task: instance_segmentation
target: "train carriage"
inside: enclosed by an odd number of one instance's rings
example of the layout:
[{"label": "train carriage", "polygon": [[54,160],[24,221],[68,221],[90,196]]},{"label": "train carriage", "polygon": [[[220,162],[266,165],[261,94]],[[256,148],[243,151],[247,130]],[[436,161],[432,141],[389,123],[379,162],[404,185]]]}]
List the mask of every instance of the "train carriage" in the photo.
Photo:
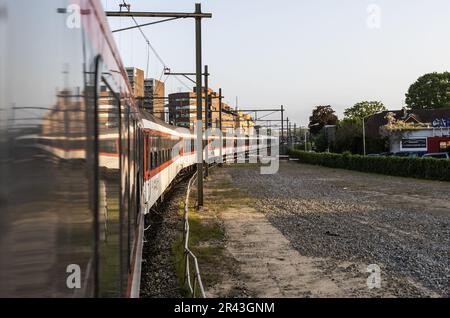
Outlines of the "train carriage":
[{"label": "train carriage", "polygon": [[[180,172],[196,167],[196,136],[192,133],[169,125],[136,107],[131,88],[100,3],[96,0],[38,1],[0,1],[0,28],[0,64],[3,68],[0,77],[0,226],[0,297],[139,297],[140,270],[144,230],[144,217],[161,198]],[[219,137],[205,139],[205,155],[214,160],[223,155],[237,157],[242,155],[247,156],[252,152],[251,145],[256,144],[258,152],[262,144],[257,136],[225,136],[222,143],[214,143]],[[73,14],[79,14],[79,25]]]}]

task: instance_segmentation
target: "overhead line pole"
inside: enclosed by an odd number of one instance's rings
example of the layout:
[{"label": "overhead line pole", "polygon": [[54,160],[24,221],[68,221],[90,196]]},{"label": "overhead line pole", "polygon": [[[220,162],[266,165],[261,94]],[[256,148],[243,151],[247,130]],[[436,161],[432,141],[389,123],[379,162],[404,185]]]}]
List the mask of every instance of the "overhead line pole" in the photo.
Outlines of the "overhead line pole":
[{"label": "overhead line pole", "polygon": [[281,143],[283,142],[284,136],[284,107],[285,106],[281,105]]},{"label": "overhead line pole", "polygon": [[197,180],[198,188],[198,195],[197,199],[199,208],[203,206],[203,147],[202,102],[202,97],[201,93],[202,89],[202,53],[201,20],[204,18],[212,18],[212,13],[202,13],[200,3],[195,3],[195,13],[171,12],[133,12],[129,11],[125,12],[117,12],[107,11],[105,16],[112,17],[136,17],[159,18],[195,18],[196,46],[196,70],[197,108],[197,121],[196,125],[197,129],[197,170],[198,176]]},{"label": "overhead line pole", "polygon": [[296,130],[297,126],[296,128],[296,123],[294,123],[293,136],[293,140],[295,143],[296,139],[296,132],[297,128]]},{"label": "overhead line pole", "polygon": [[223,141],[222,124],[222,98],[223,98],[222,94],[222,90],[223,89],[219,88],[219,120],[220,138],[220,158],[219,162],[222,162],[223,158]]},{"label": "overhead line pole", "polygon": [[209,97],[208,90],[208,65],[204,65],[205,81],[205,130],[206,142],[205,163],[205,177],[208,177],[209,173],[208,160],[208,152],[209,148],[208,133],[207,131],[209,127],[209,100],[208,95]]},{"label": "overhead line pole", "polygon": [[[196,27],[196,75],[197,87],[196,91],[197,103],[197,170],[197,184],[198,186],[197,193],[198,208],[203,207],[203,152],[202,111],[202,42],[202,33],[201,16],[195,17]],[[201,15],[201,4],[197,3],[195,6],[196,8],[195,12],[197,15]]]},{"label": "overhead line pole", "polygon": [[208,77],[208,65],[206,65],[204,66],[205,74],[204,78],[205,82],[205,88],[204,86],[205,94],[205,129],[208,129],[209,127],[209,96],[208,92],[209,88]]},{"label": "overhead line pole", "polygon": [[289,119],[287,116],[286,123],[286,140],[289,147]]}]

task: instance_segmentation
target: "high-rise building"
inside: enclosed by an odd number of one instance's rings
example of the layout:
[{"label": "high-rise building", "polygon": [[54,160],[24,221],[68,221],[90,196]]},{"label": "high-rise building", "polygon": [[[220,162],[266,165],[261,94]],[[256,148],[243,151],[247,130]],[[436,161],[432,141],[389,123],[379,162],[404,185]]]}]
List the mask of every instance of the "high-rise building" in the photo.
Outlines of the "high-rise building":
[{"label": "high-rise building", "polygon": [[230,129],[235,129],[238,117],[237,113],[234,110],[229,104],[223,102],[222,105],[222,131],[225,132]]},{"label": "high-rise building", "polygon": [[[169,94],[169,120],[172,124],[193,130],[194,128],[197,116],[196,97],[195,88],[192,92],[184,92]],[[245,133],[249,133],[254,126],[253,118],[249,115],[241,112],[237,112],[225,102],[222,102],[222,131],[225,132],[230,129],[242,128]],[[209,127],[214,128],[220,128],[219,99],[219,95],[211,89],[208,89],[209,97],[208,110],[209,108],[208,119]],[[205,95],[203,91],[202,97],[203,99],[203,109],[202,118],[205,128]]]},{"label": "high-rise building", "polygon": [[169,94],[169,122],[174,125],[187,128],[193,130],[196,121],[197,111],[196,97],[196,93],[192,92],[181,92],[177,93]]},{"label": "high-rise building", "polygon": [[161,81],[154,79],[150,78],[144,80],[144,93],[143,108],[152,113],[156,117],[162,120],[165,120],[164,105],[165,107],[165,84]]},{"label": "high-rise building", "polygon": [[138,68],[132,67],[127,67],[126,70],[130,84],[131,84],[132,90],[136,99],[139,100],[139,98],[143,99],[144,95],[144,71]]}]

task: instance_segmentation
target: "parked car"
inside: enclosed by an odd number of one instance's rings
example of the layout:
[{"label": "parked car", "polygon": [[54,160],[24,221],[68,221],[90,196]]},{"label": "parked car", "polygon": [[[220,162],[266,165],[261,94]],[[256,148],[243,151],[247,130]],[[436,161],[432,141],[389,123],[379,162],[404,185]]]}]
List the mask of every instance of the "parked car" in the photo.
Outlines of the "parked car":
[{"label": "parked car", "polygon": [[385,153],[373,154],[369,154],[366,156],[373,157],[386,157],[394,155],[392,153],[384,152]]},{"label": "parked car", "polygon": [[426,153],[427,152],[410,151],[407,151],[405,152],[398,152],[393,154],[394,156],[403,157],[408,157],[419,158],[423,157]]},{"label": "parked car", "polygon": [[445,152],[441,152],[443,153],[432,153],[426,154],[422,157],[424,158],[428,158],[443,159],[450,159],[450,157],[449,153]]}]

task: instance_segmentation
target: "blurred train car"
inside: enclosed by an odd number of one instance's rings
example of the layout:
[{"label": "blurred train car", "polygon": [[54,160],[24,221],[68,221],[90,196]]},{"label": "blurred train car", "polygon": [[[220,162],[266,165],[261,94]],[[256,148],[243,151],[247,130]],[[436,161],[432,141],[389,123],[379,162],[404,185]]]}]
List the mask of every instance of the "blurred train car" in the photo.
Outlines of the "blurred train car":
[{"label": "blurred train car", "polygon": [[84,0],[74,1],[0,1],[1,52],[0,103],[0,297],[120,297],[132,295],[132,282],[138,281],[134,262],[142,219],[137,199],[140,195],[139,180],[142,176],[142,162],[139,151],[143,138],[139,133],[142,121],[134,102],[126,74],[99,1]]},{"label": "blurred train car", "polygon": [[[100,3],[96,0],[58,1],[0,0],[0,178],[0,297],[138,297],[145,214],[149,213],[180,172],[194,167],[196,160],[195,135],[164,123],[137,107],[123,66]],[[220,144],[218,137],[209,138],[205,153],[211,160],[227,155],[237,160],[239,156],[248,157],[270,146],[270,142],[261,142],[261,136],[227,136]],[[73,19],[73,14],[80,13],[80,25]]]}]

